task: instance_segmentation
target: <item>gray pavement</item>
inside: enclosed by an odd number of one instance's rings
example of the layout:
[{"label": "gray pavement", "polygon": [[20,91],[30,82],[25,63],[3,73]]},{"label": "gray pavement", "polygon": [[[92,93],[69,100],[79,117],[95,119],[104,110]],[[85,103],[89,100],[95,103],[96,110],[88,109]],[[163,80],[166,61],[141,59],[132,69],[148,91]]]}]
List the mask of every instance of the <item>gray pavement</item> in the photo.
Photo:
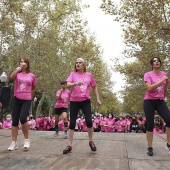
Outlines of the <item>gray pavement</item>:
[{"label": "gray pavement", "polygon": [[27,151],[22,150],[24,137],[21,131],[19,131],[18,139],[18,143],[19,147],[18,150],[12,151],[6,151],[11,142],[11,134],[10,130],[4,130],[0,129],[0,170],[44,170],[112,170],[170,170],[170,155],[165,147],[166,143],[166,134],[158,135],[154,135],[153,147],[154,149],[154,156],[151,157],[147,156],[146,151],[147,147],[146,138],[145,134],[127,133],[106,133],[98,132],[94,133],[94,141],[97,147],[97,152],[93,153],[90,149],[88,145],[88,134],[85,132],[75,132],[73,146],[73,152],[66,155],[61,154],[63,150],[67,145],[67,139],[64,139],[64,135],[62,131],[58,137],[53,137],[54,132],[42,131],[30,131],[31,148]]}]

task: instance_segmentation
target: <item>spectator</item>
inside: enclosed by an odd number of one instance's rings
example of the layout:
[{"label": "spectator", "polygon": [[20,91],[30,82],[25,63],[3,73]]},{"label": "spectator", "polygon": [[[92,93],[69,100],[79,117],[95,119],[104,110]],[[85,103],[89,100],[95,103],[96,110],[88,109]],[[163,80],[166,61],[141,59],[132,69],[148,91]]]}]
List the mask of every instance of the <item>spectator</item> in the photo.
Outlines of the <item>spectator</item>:
[{"label": "spectator", "polygon": [[12,127],[12,119],[10,114],[7,114],[6,117],[6,119],[3,123],[3,129],[11,129]]},{"label": "spectator", "polygon": [[143,124],[141,123],[143,122],[139,122],[136,130],[136,133],[145,133],[145,129]]},{"label": "spectator", "polygon": [[138,123],[136,117],[134,117],[133,116],[132,121],[130,125],[130,132],[136,132],[136,131],[138,127]]},{"label": "spectator", "polygon": [[160,128],[160,124],[159,123],[155,123],[155,126],[153,130],[153,134],[163,134],[163,132]]},{"label": "spectator", "polygon": [[106,122],[104,126],[105,126],[105,132],[115,132],[115,120],[113,116],[113,113],[109,113],[107,117]]}]

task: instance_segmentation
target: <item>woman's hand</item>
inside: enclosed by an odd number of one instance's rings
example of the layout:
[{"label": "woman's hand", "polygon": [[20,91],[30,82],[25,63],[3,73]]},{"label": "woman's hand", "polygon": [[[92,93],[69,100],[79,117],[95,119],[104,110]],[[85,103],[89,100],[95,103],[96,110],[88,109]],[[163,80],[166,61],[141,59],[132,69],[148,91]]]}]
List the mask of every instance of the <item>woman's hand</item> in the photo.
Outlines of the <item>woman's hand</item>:
[{"label": "woman's hand", "polygon": [[99,108],[101,104],[101,102],[98,98],[97,103]]}]

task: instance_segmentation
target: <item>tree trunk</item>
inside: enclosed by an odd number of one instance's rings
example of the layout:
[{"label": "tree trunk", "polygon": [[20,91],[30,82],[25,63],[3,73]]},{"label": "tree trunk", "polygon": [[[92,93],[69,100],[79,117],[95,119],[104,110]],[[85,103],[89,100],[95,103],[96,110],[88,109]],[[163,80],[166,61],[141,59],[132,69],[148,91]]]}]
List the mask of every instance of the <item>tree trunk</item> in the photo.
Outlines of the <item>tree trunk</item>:
[{"label": "tree trunk", "polygon": [[45,91],[44,91],[41,98],[37,107],[36,113],[36,117],[34,118],[38,119],[37,118],[40,114],[43,102],[44,102],[45,96]]},{"label": "tree trunk", "polygon": [[55,99],[57,98],[51,97],[53,98],[49,98],[49,116],[52,116],[52,113],[55,106]]}]

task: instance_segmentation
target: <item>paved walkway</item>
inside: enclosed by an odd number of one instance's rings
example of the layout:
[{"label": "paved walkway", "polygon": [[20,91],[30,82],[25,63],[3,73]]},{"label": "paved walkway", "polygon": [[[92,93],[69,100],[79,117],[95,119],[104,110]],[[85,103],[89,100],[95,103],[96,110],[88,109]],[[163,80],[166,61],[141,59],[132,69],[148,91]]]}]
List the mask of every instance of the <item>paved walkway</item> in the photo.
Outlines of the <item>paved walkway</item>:
[{"label": "paved walkway", "polygon": [[61,132],[59,137],[53,137],[54,132],[42,131],[30,131],[31,147],[29,151],[25,151],[22,149],[23,145],[23,136],[21,131],[19,132],[18,141],[19,146],[18,150],[12,151],[7,151],[8,145],[9,147],[11,141],[11,137],[10,130],[0,130],[0,170],[57,170],[159,170],[170,170],[170,155],[165,147],[166,141],[166,135],[155,135],[153,144],[154,150],[154,156],[150,157],[146,155],[146,149],[147,147],[145,134],[137,134],[133,133],[125,134],[113,133],[106,133],[98,132],[94,133],[94,140],[97,147],[97,152],[93,154],[88,145],[88,137],[87,133],[81,132],[76,132],[74,136],[74,140],[73,149],[72,153],[65,155],[62,154],[63,149],[67,146],[67,139],[64,139],[64,134]]}]

